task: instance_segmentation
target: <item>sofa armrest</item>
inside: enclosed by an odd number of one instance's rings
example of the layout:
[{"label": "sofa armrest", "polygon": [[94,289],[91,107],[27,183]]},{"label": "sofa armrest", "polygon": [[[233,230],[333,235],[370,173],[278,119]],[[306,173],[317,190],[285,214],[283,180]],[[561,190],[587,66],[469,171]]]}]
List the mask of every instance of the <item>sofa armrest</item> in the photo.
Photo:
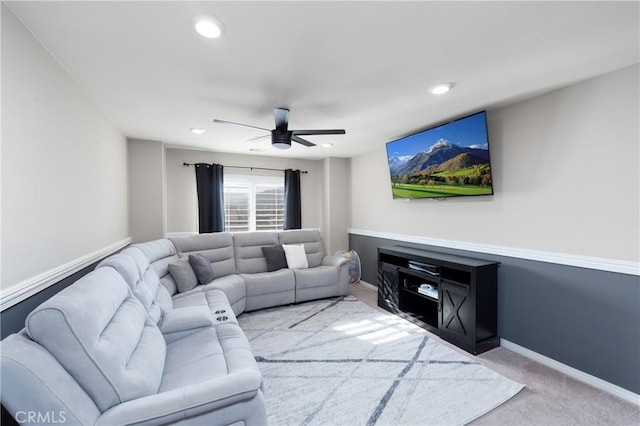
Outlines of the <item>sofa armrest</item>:
[{"label": "sofa armrest", "polygon": [[255,397],[261,385],[261,375],[257,370],[245,368],[230,374],[198,383],[130,401],[117,405],[106,411],[98,418],[96,425],[135,424],[159,424],[172,423],[188,417],[200,415],[229,405]]},{"label": "sofa armrest", "polygon": [[324,257],[322,261],[322,265],[327,266],[335,267],[338,271],[339,275],[337,285],[336,295],[347,295],[349,292],[349,273],[348,260],[342,256],[335,256],[329,255]]},{"label": "sofa armrest", "polygon": [[328,256],[324,256],[322,260],[322,265],[325,266],[334,266],[338,267],[342,265],[347,263],[347,259],[341,256],[337,256],[329,255]]},{"label": "sofa armrest", "polygon": [[185,336],[204,327],[208,327],[213,325],[212,315],[208,306],[198,305],[173,309],[165,314],[160,325],[160,330],[167,341],[172,341]]}]

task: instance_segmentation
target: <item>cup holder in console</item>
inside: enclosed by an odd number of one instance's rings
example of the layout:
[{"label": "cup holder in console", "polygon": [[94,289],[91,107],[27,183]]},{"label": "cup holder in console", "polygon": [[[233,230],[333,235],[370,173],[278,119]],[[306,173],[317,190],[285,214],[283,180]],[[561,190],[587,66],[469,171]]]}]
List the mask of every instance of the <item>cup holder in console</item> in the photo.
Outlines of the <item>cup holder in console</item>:
[{"label": "cup holder in console", "polygon": [[216,317],[216,321],[222,322],[228,320],[229,318],[229,317],[225,315],[221,315]]}]

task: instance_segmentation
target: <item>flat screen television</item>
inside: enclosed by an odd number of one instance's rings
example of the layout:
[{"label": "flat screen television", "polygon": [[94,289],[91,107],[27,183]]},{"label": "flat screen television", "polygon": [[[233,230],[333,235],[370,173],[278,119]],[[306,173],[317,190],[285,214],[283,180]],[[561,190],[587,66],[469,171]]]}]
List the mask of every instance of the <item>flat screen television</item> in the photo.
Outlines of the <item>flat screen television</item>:
[{"label": "flat screen television", "polygon": [[426,198],[440,198],[468,196],[493,195],[493,191],[488,136],[485,110],[390,142],[386,146],[393,198],[411,199]]}]

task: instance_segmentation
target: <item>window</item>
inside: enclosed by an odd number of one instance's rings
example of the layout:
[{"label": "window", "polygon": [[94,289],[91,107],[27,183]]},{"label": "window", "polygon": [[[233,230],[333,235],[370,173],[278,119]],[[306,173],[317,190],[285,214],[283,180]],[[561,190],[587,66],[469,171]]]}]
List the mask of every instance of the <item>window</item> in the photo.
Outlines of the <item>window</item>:
[{"label": "window", "polygon": [[272,230],[282,230],[284,221],[284,179],[280,178],[264,176],[249,176],[229,175],[225,174],[224,181],[225,230],[230,232],[239,231]]}]

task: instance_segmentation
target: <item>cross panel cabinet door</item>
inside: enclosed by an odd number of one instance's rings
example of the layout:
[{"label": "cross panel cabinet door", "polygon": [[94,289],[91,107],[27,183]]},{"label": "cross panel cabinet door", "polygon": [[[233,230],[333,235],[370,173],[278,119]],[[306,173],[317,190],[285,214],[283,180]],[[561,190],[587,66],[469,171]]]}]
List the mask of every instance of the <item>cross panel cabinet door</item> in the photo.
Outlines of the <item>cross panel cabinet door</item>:
[{"label": "cross panel cabinet door", "polygon": [[471,342],[473,338],[472,334],[474,330],[475,324],[473,320],[473,302],[470,296],[470,289],[468,285],[459,284],[444,280],[442,280],[440,286],[441,295],[440,293],[441,304],[440,321],[438,326],[439,332],[444,332],[466,342]]},{"label": "cross panel cabinet door", "polygon": [[391,310],[399,310],[398,266],[381,262],[378,266],[378,299],[379,305],[383,303]]}]

